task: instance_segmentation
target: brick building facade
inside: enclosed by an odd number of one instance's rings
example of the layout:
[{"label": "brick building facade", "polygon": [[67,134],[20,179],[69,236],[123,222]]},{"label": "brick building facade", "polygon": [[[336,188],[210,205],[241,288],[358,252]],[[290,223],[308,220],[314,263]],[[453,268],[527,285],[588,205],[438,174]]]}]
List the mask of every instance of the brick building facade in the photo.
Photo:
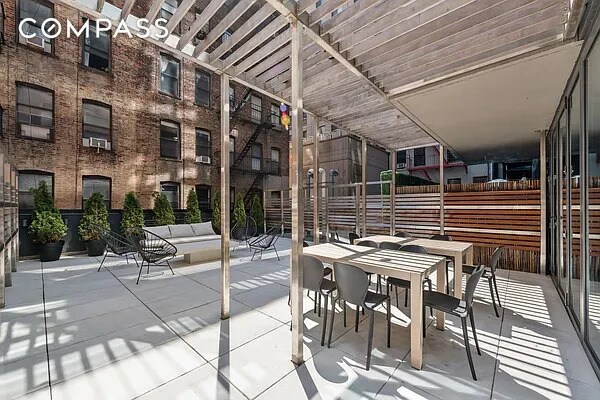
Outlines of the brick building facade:
[{"label": "brick building facade", "polygon": [[[198,184],[210,188],[210,197],[214,196],[220,185],[220,92],[218,75],[202,70],[190,60],[179,60],[178,96],[165,95],[159,90],[161,78],[161,55],[164,51],[144,40],[121,35],[109,41],[109,72],[83,65],[84,43],[82,38],[60,36],[52,41],[50,51],[20,41],[17,28],[20,0],[1,0],[4,4],[7,16],[5,32],[6,41],[0,52],[0,105],[2,109],[2,142],[23,174],[49,174],[53,179],[53,188],[57,207],[64,209],[78,209],[82,207],[84,179],[100,178],[110,183],[111,209],[121,209],[126,192],[133,191],[139,196],[143,208],[152,208],[152,194],[161,190],[161,183],[170,183],[179,186],[177,205],[183,209],[187,192]],[[231,171],[231,184],[236,193],[246,194],[250,190],[287,188],[289,137],[287,131],[277,126],[260,134],[256,141],[264,159],[278,156],[277,170],[262,175],[250,168]],[[19,86],[50,93],[53,101],[53,125],[48,139],[24,136],[17,110]],[[231,126],[237,133],[235,140],[235,155],[239,153],[259,125],[252,121],[251,103],[241,103],[242,98],[249,98],[250,92],[244,87],[232,83],[234,90],[232,105],[240,110],[233,114]],[[96,129],[83,119],[86,104],[97,105],[109,114],[109,150],[87,146],[83,132],[87,129]],[[180,127],[177,137],[180,156],[175,159],[161,157],[161,121]],[[81,24],[88,16],[68,6],[37,0],[26,0],[48,5],[57,19],[65,25],[67,20]],[[197,162],[197,129],[210,134],[210,161]],[[198,73],[208,74],[210,91],[208,105],[197,105],[196,82]],[[271,112],[274,101],[264,96],[253,93],[261,104],[263,114]],[[149,2],[137,2],[132,14],[144,17]],[[193,11],[181,23],[183,32],[194,18]],[[251,150],[242,164],[253,162]]]}]

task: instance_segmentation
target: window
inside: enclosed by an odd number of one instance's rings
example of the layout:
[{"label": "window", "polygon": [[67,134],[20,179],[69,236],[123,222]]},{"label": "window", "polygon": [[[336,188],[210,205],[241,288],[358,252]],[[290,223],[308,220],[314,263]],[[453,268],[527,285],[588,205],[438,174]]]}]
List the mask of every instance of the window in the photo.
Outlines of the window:
[{"label": "window", "polygon": [[271,106],[271,123],[276,126],[280,125],[280,112],[279,105],[272,103]]},{"label": "window", "polygon": [[425,148],[415,148],[414,151],[414,166],[424,166],[425,164]]},{"label": "window", "polygon": [[160,65],[160,92],[174,97],[179,97],[180,93],[179,83],[180,69],[180,62],[175,58],[165,54],[161,54]]},{"label": "window", "polygon": [[251,166],[252,170],[259,171],[262,169],[262,145],[258,144],[253,144],[251,150],[251,159],[252,157]]},{"label": "window", "polygon": [[196,192],[198,199],[199,204],[199,208],[203,211],[207,211],[211,209],[211,187],[208,185],[196,185]]},{"label": "window", "polygon": [[461,184],[462,182],[461,178],[450,178],[447,180],[447,184]]},{"label": "window", "polygon": [[230,86],[229,89],[229,95],[230,111],[234,111],[235,107],[235,100],[236,102],[235,95],[235,88],[232,86]]},{"label": "window", "polygon": [[24,84],[17,84],[17,119],[20,135],[36,139],[51,140],[54,126],[54,96],[53,92],[42,88],[34,87]]},{"label": "window", "polygon": [[211,137],[210,132],[197,128],[196,131],[196,162],[211,164],[211,159],[210,157],[211,153]]},{"label": "window", "polygon": [[171,205],[173,209],[179,209],[179,184],[172,182],[161,182],[161,194],[164,194]]},{"label": "window", "polygon": [[[42,31],[42,23],[46,20],[53,17],[53,8],[52,4],[44,0],[19,0],[19,23],[26,18],[31,18],[36,22],[26,22],[23,26],[23,31],[27,36],[32,35],[36,35],[30,38],[19,35],[19,43],[24,44],[39,49],[44,52],[48,53],[52,53],[52,48],[53,40],[45,36]],[[45,24],[46,31],[51,31],[51,24]]]},{"label": "window", "polygon": [[456,162],[457,161],[457,157],[455,155],[452,151],[448,150],[447,153],[446,160],[450,163]]},{"label": "window", "polygon": [[[210,107],[210,95],[211,79],[211,75],[208,73],[200,70],[196,70],[195,87],[195,103],[201,106]],[[230,93],[231,96],[231,90]]]},{"label": "window", "polygon": [[259,96],[251,95],[250,99],[251,107],[251,119],[256,122],[258,122],[262,121],[262,100]]},{"label": "window", "polygon": [[109,33],[104,31],[97,32],[95,23],[90,23],[90,36],[84,35],[82,36],[83,44],[83,57],[82,61],[83,65],[92,68],[105,72],[110,72],[110,61],[111,41]]},{"label": "window", "polygon": [[232,165],[234,163],[235,159],[235,145],[236,139],[234,136],[230,136],[229,144],[230,160],[230,165]]},{"label": "window", "polygon": [[111,150],[111,107],[100,103],[83,100],[83,146],[98,148],[102,148],[107,150]]},{"label": "window", "polygon": [[85,205],[85,202],[95,193],[99,193],[103,196],[105,205],[108,211],[111,209],[111,179],[106,177],[96,176],[83,176],[82,181],[82,209]]},{"label": "window", "polygon": [[271,148],[271,162],[270,171],[268,172],[275,174],[279,174],[280,172],[280,150],[277,148]]},{"label": "window", "polygon": [[[172,18],[178,7],[181,0],[165,0],[161,7],[159,14],[159,18],[162,18],[168,21]],[[175,33],[180,34],[180,23],[174,30]]]},{"label": "window", "polygon": [[[210,20],[200,29],[201,30],[197,33],[195,38],[199,41],[201,41],[205,39],[207,34],[210,32]],[[204,9],[197,7],[195,9],[195,17],[196,21],[201,15]]]},{"label": "window", "polygon": [[473,177],[473,183],[486,183],[488,181],[488,177],[486,176],[475,176],[477,177]]},{"label": "window", "polygon": [[23,210],[28,210],[33,209],[34,202],[33,199],[33,195],[30,190],[37,187],[42,181],[46,182],[50,193],[53,195],[54,191],[53,184],[53,174],[41,171],[19,171],[18,182],[18,196],[19,208]]},{"label": "window", "polygon": [[235,201],[236,191],[235,187],[230,187],[230,211],[233,212],[235,204]]},{"label": "window", "polygon": [[397,168],[402,169],[406,168],[407,150],[397,151]]},{"label": "window", "polygon": [[0,134],[4,133],[3,132],[3,116],[4,110],[2,106],[0,106]]},{"label": "window", "polygon": [[160,156],[163,157],[173,159],[180,159],[180,127],[178,123],[167,121],[161,121],[160,130]]}]

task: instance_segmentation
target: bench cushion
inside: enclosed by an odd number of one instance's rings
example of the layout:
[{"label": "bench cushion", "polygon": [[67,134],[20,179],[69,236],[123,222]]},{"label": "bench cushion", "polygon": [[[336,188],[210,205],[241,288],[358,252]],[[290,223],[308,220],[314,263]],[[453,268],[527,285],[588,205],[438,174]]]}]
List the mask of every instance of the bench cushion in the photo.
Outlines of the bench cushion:
[{"label": "bench cushion", "polygon": [[146,230],[164,239],[169,239],[171,238],[171,234],[168,226],[156,226],[154,227],[149,227],[143,228]]},{"label": "bench cushion", "polygon": [[190,225],[193,230],[194,234],[197,236],[211,235],[215,235],[215,233],[212,227],[212,223],[210,222],[206,222],[204,223],[200,223],[192,224]]},{"label": "bench cushion", "polygon": [[195,234],[190,224],[183,224],[181,225],[168,225],[168,227],[170,231],[171,238],[176,238],[191,237],[195,236]]},{"label": "bench cushion", "polygon": [[203,236],[198,236],[186,237],[174,238],[168,241],[171,243],[176,246],[179,244],[201,242],[213,240],[220,240],[222,236],[216,235],[207,235]]}]

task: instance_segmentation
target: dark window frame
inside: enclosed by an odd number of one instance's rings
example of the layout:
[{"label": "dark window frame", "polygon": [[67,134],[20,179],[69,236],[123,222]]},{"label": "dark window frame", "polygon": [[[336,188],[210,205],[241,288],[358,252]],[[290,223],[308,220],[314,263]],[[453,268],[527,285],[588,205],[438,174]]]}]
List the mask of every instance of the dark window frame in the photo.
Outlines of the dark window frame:
[{"label": "dark window frame", "polygon": [[[108,69],[107,71],[87,65],[85,65],[85,60],[86,48],[90,48],[98,52],[104,52],[101,50],[95,49],[93,46],[86,44],[86,37],[82,35],[82,54],[81,65],[86,68],[94,71],[98,71],[102,73],[108,74],[112,74],[112,31],[107,32],[102,32],[102,34],[106,35],[108,39],[108,50],[107,55],[108,65]],[[83,23],[89,20],[90,24],[90,35],[93,28],[95,31],[95,21],[91,19],[84,18]],[[94,22],[94,24],[91,23]]]},{"label": "dark window frame", "polygon": [[[45,51],[45,50],[33,45],[26,43],[21,43],[20,36],[19,27],[21,20],[21,2],[25,0],[17,0],[15,4],[16,19],[15,24],[15,35],[16,41],[19,45],[42,54],[50,55],[55,56],[55,39],[48,39],[50,43],[50,52]],[[26,0],[38,3],[39,3],[51,9],[51,17],[56,19],[55,12],[55,6],[53,2],[46,0]]]},{"label": "dark window frame", "polygon": [[[271,123],[276,126],[280,126],[281,124],[281,115],[280,106],[277,104],[272,102],[271,104],[271,108],[270,112],[271,116]],[[275,107],[277,111],[276,112],[274,115],[273,111],[273,107]],[[277,119],[276,122],[274,121],[274,117],[278,118]]]},{"label": "dark window frame", "polygon": [[[168,53],[164,52],[160,52],[159,55],[158,75],[159,79],[158,86],[158,92],[163,95],[173,98],[177,99],[181,99],[182,69],[181,60],[178,58]],[[161,79],[163,75],[162,68],[162,61],[163,57],[172,61],[176,61],[178,66],[177,85],[177,94],[175,95],[166,91],[162,90]],[[174,78],[169,75],[166,75],[168,78]]]},{"label": "dark window frame", "polygon": [[4,128],[4,109],[0,104],[0,135],[3,135],[4,131],[3,126]]},{"label": "dark window frame", "polygon": [[[55,91],[44,87],[39,85],[29,83],[20,81],[16,81],[16,94],[15,98],[16,110],[16,127],[17,129],[16,136],[27,139],[31,140],[35,140],[45,142],[54,142],[55,138],[55,108],[56,98]],[[18,110],[19,106],[18,93],[20,85],[21,86],[45,92],[50,93],[52,97],[52,125],[49,129],[49,138],[47,139],[37,138],[21,134],[21,124],[18,120]],[[29,105],[22,104],[25,106],[30,107]],[[38,126],[40,125],[31,125],[34,126]],[[40,126],[45,128],[45,126]]]},{"label": "dark window frame", "polygon": [[[55,173],[41,170],[30,169],[18,170],[19,177],[23,175],[34,175],[51,176],[52,186],[50,189],[51,195],[54,200],[55,196]],[[24,210],[33,210],[33,205],[31,209],[22,207],[19,200],[20,198],[20,193],[24,191],[21,184],[19,186],[18,195],[19,209]]]},{"label": "dark window frame", "polygon": [[[264,157],[263,145],[260,143],[253,143],[250,150],[251,162],[251,169],[254,171],[262,171],[263,169]],[[253,151],[255,147],[256,145],[256,148],[260,148],[260,157],[256,157]],[[256,159],[260,161],[260,168],[255,170],[254,165],[254,160]]]},{"label": "dark window frame", "polygon": [[488,176],[474,176],[472,179],[473,183],[485,183],[489,180]]},{"label": "dark window frame", "polygon": [[[278,176],[281,172],[281,149],[278,147],[271,147],[270,162],[271,163],[270,170],[271,173],[276,173]],[[278,152],[278,159],[276,162],[273,158],[273,152],[274,150]],[[277,163],[277,167],[276,170],[272,167],[276,165],[274,164]]]},{"label": "dark window frame", "polygon": [[[414,166],[425,166],[426,164],[426,150],[425,146],[420,148],[415,148],[413,151],[413,162]],[[417,153],[418,150],[418,155]]]},{"label": "dark window frame", "polygon": [[84,191],[84,182],[86,179],[108,181],[109,189],[108,193],[110,195],[109,199],[104,199],[107,206],[107,211],[112,211],[112,178],[106,176],[98,175],[82,175],[81,186],[82,191],[81,198],[82,199],[81,204],[82,210],[85,204]]},{"label": "dark window frame", "polygon": [[[165,18],[168,22],[172,18],[174,14],[171,14],[170,11],[164,9],[164,5],[166,4],[166,0],[164,0],[158,13],[157,18],[164,18],[161,14],[164,12],[170,14],[170,18]],[[182,19],[175,27],[172,33],[179,35],[181,34],[181,25]],[[177,4],[176,9],[178,9],[179,8],[181,4],[181,0],[176,0]]]},{"label": "dark window frame", "polygon": [[[107,139],[111,146],[110,150],[112,151],[114,146],[113,145],[113,122],[112,105],[104,103],[94,100],[90,99],[82,99],[82,113],[81,111],[82,119],[81,123],[82,127],[81,136],[84,140],[84,134],[86,123],[85,122],[85,117],[84,108],[85,104],[88,104],[105,108],[108,108],[109,112],[109,139]],[[87,124],[87,125],[94,126],[96,125]]]},{"label": "dark window frame", "polygon": [[[159,150],[160,158],[170,160],[177,161],[181,160],[182,156],[181,154],[182,150],[181,145],[181,136],[182,132],[181,123],[177,121],[168,119],[161,119],[159,122],[159,142],[160,140]],[[162,128],[163,122],[177,125],[178,129],[178,141],[177,139],[178,147],[178,154],[176,158],[168,156],[163,155],[162,148],[162,141],[165,140],[174,141],[170,139],[163,139],[162,134]]]},{"label": "dark window frame", "polygon": [[181,186],[179,182],[171,181],[162,181],[159,183],[160,189],[160,193],[162,194],[164,193],[163,188],[163,186],[172,186],[177,188],[177,203],[176,207],[175,207],[172,202],[171,205],[174,210],[178,210],[181,209]]},{"label": "dark window frame", "polygon": [[200,148],[208,149],[207,150],[207,156],[209,157],[210,161],[209,163],[202,163],[198,161],[196,162],[203,164],[208,165],[212,164],[212,132],[209,130],[201,128],[196,127],[195,130],[195,141],[196,139],[195,148],[195,155],[196,159],[201,156],[205,156],[201,154],[199,156],[198,151],[199,147],[198,140],[198,135],[200,131],[203,134],[207,134],[208,138],[208,146],[200,146]]},{"label": "dark window frame", "polygon": [[[198,199],[199,205],[201,211],[208,211],[212,209],[212,188],[210,185],[204,184],[196,184],[195,187],[196,194]],[[200,193],[199,189],[207,189],[208,191],[208,202],[205,201],[200,199],[199,193]]]},{"label": "dark window frame", "polygon": [[462,178],[448,178],[447,180],[447,184],[462,184]]},{"label": "dark window frame", "polygon": [[[195,86],[194,89],[194,104],[197,106],[210,108],[212,103],[211,93],[212,83],[212,74],[204,70],[198,68],[195,70],[194,81]],[[200,89],[201,94],[206,94],[206,100],[201,102],[199,99],[199,93],[198,76],[200,75],[208,78],[208,90]]]}]

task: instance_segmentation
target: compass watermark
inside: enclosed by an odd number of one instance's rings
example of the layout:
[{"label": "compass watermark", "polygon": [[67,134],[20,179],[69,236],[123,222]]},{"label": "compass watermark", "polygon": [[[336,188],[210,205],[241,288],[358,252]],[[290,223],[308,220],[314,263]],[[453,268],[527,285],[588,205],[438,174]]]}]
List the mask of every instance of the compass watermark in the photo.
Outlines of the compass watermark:
[{"label": "compass watermark", "polygon": [[[40,33],[45,37],[49,39],[55,39],[65,32],[67,38],[76,37],[89,37],[94,34],[98,39],[101,34],[113,31],[112,36],[114,37],[126,35],[130,38],[136,37],[143,38],[153,37],[157,39],[165,39],[169,34],[166,26],[168,22],[165,18],[158,18],[152,23],[147,19],[143,18],[137,19],[133,28],[127,24],[125,20],[121,20],[115,27],[113,21],[109,19],[98,19],[94,21],[86,20],[79,29],[69,20],[66,21],[66,28],[57,18],[49,18],[38,24],[37,20],[33,18],[23,18],[19,24],[19,31],[20,35],[27,39],[33,39]],[[36,32],[31,32],[30,26],[37,26]]]}]

